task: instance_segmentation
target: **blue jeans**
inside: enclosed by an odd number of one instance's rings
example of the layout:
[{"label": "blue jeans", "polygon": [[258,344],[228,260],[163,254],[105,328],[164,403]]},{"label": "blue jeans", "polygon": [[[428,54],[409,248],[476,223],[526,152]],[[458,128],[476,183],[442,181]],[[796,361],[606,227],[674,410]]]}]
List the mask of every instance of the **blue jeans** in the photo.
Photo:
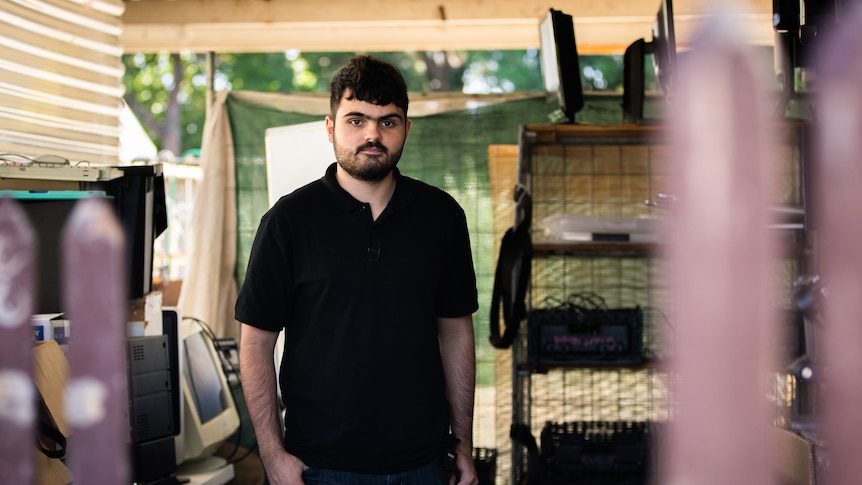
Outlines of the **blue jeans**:
[{"label": "blue jeans", "polygon": [[448,485],[451,473],[441,465],[436,459],[427,465],[400,473],[384,474],[364,474],[314,468],[310,468],[303,472],[303,478],[305,485]]}]

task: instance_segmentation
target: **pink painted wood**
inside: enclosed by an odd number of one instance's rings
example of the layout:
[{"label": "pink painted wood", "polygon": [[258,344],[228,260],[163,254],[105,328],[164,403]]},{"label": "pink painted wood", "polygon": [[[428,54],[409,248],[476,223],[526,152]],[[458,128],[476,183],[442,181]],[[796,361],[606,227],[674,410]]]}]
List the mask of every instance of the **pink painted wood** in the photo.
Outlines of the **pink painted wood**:
[{"label": "pink painted wood", "polygon": [[0,197],[0,483],[31,484],[34,478],[33,454],[35,450],[35,425],[36,393],[32,377],[32,326],[30,322],[34,305],[36,237],[24,211],[14,200]]},{"label": "pink painted wood", "polygon": [[821,116],[816,123],[816,222],[818,226],[822,280],[829,292],[824,304],[825,322],[822,332],[826,348],[822,354],[826,369],[824,403],[829,464],[825,483],[831,485],[858,483],[862,480],[862,461],[858,455],[862,445],[862,325],[862,192],[862,6],[857,4],[857,8],[842,18],[839,27],[824,46],[822,63],[819,67],[816,105]]},{"label": "pink painted wood", "polygon": [[671,237],[666,249],[671,287],[670,317],[674,331],[670,372],[674,384],[675,413],[667,429],[660,483],[710,485],[766,485],[772,483],[768,443],[769,407],[763,391],[771,353],[768,332],[775,332],[775,315],[768,292],[776,254],[775,236],[768,232],[768,205],[771,199],[772,160],[771,126],[767,121],[763,85],[741,35],[727,19],[716,15],[705,24],[679,74],[679,89],[670,104],[669,119],[671,189],[676,197],[671,217]]},{"label": "pink painted wood", "polygon": [[66,392],[66,412],[72,431],[69,441],[69,462],[76,484],[120,484],[129,482],[129,443],[128,392],[125,350],[127,297],[125,282],[125,237],[116,216],[106,201],[97,197],[78,201],[64,226],[63,291],[66,312],[72,331],[69,347],[70,377]]}]

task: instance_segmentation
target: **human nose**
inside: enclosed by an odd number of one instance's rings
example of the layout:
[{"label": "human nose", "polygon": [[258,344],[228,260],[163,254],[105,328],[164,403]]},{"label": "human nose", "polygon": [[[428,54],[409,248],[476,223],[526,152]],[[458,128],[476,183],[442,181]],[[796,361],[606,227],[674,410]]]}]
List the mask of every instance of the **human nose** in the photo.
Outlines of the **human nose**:
[{"label": "human nose", "polygon": [[372,141],[376,141],[380,139],[380,132],[378,126],[374,123],[369,123],[364,131],[364,136],[365,140],[370,142]]}]

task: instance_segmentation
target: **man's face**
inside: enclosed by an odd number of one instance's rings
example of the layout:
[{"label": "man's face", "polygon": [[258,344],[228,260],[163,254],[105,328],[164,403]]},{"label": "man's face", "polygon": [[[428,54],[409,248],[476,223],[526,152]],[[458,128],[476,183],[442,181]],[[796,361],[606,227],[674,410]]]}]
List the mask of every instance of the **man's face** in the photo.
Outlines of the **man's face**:
[{"label": "man's face", "polygon": [[405,117],[404,111],[393,104],[382,106],[363,101],[343,97],[334,118],[327,116],[326,125],[329,140],[333,143],[337,162],[342,169],[355,179],[372,182],[382,180],[394,169],[400,158],[411,122]]}]

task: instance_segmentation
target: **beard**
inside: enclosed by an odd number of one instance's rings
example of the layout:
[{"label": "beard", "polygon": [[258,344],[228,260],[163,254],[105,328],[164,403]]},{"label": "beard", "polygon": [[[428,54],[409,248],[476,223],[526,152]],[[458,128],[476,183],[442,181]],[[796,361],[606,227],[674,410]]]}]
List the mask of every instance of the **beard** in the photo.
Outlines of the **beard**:
[{"label": "beard", "polygon": [[[396,166],[402,154],[402,149],[391,153],[386,147],[379,143],[367,143],[354,149],[340,145],[334,136],[333,142],[337,163],[345,172],[355,179],[367,182],[377,182],[382,180],[390,174]],[[359,153],[364,149],[373,147],[379,149],[381,153],[374,155]]]}]

